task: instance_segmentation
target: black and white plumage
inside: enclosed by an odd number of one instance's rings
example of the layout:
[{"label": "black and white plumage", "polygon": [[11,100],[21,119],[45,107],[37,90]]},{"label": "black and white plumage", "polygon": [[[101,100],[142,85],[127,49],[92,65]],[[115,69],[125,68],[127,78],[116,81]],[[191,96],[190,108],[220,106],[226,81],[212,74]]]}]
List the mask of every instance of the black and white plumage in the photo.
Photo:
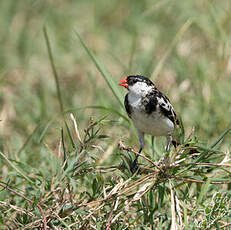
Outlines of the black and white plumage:
[{"label": "black and white plumage", "polygon": [[166,151],[169,151],[172,140],[172,134],[174,130],[176,125],[179,125],[179,121],[169,100],[165,95],[158,90],[154,83],[144,76],[137,75],[135,76],[128,76],[120,80],[120,85],[128,89],[128,93],[125,97],[124,103],[127,112],[138,132],[138,135],[140,147],[139,152],[141,152],[144,146],[144,134],[148,134],[154,136],[166,136],[167,142]]}]

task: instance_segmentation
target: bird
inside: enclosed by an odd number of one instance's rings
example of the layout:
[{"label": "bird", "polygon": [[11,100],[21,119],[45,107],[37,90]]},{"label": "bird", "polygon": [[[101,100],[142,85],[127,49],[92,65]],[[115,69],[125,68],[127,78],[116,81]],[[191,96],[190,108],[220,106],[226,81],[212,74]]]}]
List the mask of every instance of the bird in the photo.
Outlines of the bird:
[{"label": "bird", "polygon": [[[124,105],[127,113],[129,117],[132,121],[134,125],[137,130],[139,143],[139,153],[141,153],[144,147],[145,143],[144,139],[144,135],[147,134],[154,136],[165,136],[167,140],[166,151],[169,152],[171,144],[173,140],[172,135],[177,125],[179,125],[179,121],[173,107],[170,102],[170,101],[156,86],[150,79],[141,75],[131,75],[127,76],[120,80],[119,85],[125,87],[129,91],[126,95],[124,101]],[[137,168],[138,154],[132,164],[132,167]]]}]

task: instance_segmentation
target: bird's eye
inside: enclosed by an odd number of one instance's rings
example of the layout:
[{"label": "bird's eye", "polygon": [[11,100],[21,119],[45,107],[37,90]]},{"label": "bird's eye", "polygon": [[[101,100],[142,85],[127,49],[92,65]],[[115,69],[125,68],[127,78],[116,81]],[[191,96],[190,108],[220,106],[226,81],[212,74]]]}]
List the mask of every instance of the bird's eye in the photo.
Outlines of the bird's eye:
[{"label": "bird's eye", "polygon": [[134,84],[138,82],[138,79],[132,79],[132,84]]},{"label": "bird's eye", "polygon": [[130,86],[135,84],[136,83],[140,81],[140,79],[133,77],[128,77],[127,82],[128,80],[128,83]]}]

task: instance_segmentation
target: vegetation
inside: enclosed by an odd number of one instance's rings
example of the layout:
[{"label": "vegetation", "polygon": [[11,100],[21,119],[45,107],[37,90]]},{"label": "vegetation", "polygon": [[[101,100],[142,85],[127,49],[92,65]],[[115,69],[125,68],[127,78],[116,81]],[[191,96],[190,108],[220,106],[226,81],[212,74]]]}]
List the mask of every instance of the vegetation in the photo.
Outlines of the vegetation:
[{"label": "vegetation", "polygon": [[[181,229],[230,229],[231,223],[231,173],[230,151],[231,107],[230,99],[231,77],[231,45],[230,40],[231,12],[231,2],[226,0],[215,1],[209,0],[198,0],[176,1],[169,0],[121,1],[91,0],[68,1],[2,0],[0,4],[0,29],[1,35],[0,74],[0,113],[0,168],[0,229]],[[140,170],[133,175],[128,167],[137,152],[138,144],[135,130],[126,115],[123,105],[124,89],[120,89],[117,83],[122,77],[130,74],[142,74],[152,79],[161,90],[167,94],[182,121],[181,127],[175,133],[180,144],[175,150],[172,146],[170,153],[164,151],[165,139],[146,137],[147,144],[139,159]]]}]

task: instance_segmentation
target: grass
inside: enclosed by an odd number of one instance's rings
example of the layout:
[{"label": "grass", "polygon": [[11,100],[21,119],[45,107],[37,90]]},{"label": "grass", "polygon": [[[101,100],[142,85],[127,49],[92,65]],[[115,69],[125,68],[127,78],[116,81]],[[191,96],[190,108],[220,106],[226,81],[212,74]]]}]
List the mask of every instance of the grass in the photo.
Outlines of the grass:
[{"label": "grass", "polygon": [[[16,1],[0,1],[0,27],[1,35],[0,74],[0,99],[1,103],[0,130],[0,168],[0,223],[1,229],[31,229],[35,228],[48,229],[229,229],[231,225],[230,187],[230,86],[230,13],[231,4],[227,1],[148,1],[86,1],[40,1]],[[139,159],[141,170],[133,175],[130,171],[129,164],[137,153],[138,144],[135,131],[127,117],[122,105],[125,92],[116,84],[122,77],[132,73],[145,75],[152,78],[161,90],[168,95],[182,121],[181,129],[177,130],[176,135],[182,144],[176,149],[172,148],[168,158],[164,158],[164,138],[146,138],[146,146]]]}]

